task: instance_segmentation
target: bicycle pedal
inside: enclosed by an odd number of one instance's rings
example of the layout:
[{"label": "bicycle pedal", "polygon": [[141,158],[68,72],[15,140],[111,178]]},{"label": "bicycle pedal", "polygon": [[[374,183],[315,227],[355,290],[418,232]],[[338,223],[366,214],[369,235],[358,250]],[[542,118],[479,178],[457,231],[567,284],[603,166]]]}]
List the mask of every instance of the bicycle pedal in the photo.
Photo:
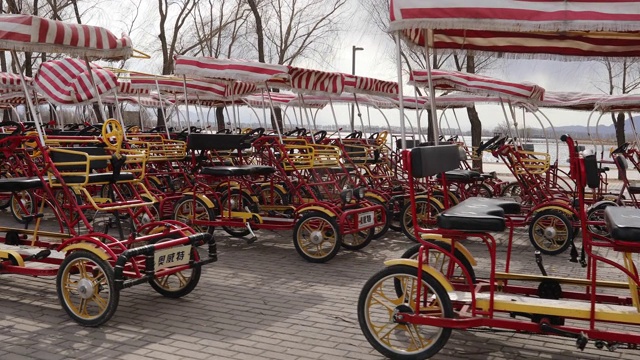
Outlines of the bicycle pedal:
[{"label": "bicycle pedal", "polygon": [[253,244],[257,239],[256,235],[255,237],[254,235],[253,237],[246,239],[247,244]]}]

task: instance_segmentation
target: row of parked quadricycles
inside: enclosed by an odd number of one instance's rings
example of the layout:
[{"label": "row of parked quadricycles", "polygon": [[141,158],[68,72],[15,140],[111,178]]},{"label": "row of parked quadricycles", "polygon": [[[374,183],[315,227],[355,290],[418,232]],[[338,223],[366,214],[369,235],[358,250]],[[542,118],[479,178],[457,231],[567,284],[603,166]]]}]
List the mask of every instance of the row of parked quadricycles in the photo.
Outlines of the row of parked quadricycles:
[{"label": "row of parked quadricycles", "polygon": [[[571,152],[570,176],[563,176],[547,154],[531,151],[502,135],[484,142],[471,156],[487,151],[506,162],[517,182],[505,182],[470,169],[465,148],[451,139],[448,144],[391,151],[385,131],[364,137],[357,131],[343,139],[320,132],[312,134],[301,128],[278,137],[259,128],[213,134],[197,130],[178,133],[127,131],[113,118],[100,125],[79,125],[75,129],[47,130],[43,138],[30,129],[31,123],[0,122],[0,205],[8,208],[21,227],[0,226],[5,241],[0,246],[0,272],[37,276],[56,276],[59,299],[70,317],[82,325],[97,326],[107,321],[115,312],[121,289],[145,282],[165,297],[181,297],[192,291],[198,283],[202,265],[216,260],[216,246],[211,233],[217,226],[233,236],[255,241],[257,229],[292,229],[296,251],[309,262],[326,262],[342,247],[359,250],[390,229],[400,230],[419,243],[366,282],[358,303],[358,317],[365,336],[384,355],[396,358],[425,358],[440,351],[453,329],[501,328],[575,338],[580,349],[592,338],[599,348],[633,347],[640,342],[640,334],[609,329],[604,323],[637,324],[640,320],[639,278],[633,259],[640,233],[640,210],[635,210],[635,196],[640,190],[626,179],[627,162],[638,166],[638,149],[628,144],[612,151],[613,161],[625,182],[619,193],[608,193],[605,162],[579,152],[583,149],[564,136]],[[543,254],[557,254],[571,247],[571,259],[586,266],[587,277],[564,278],[547,275],[539,255],[536,259],[542,275],[510,273],[513,228],[528,225],[531,243]],[[475,260],[463,243],[476,239],[486,244],[491,265],[486,278],[475,277]],[[503,231],[510,228],[506,261],[497,261],[497,243],[490,233]],[[601,262],[621,270],[627,281],[598,280]],[[60,231],[42,230],[45,212],[54,216]],[[621,264],[601,255],[600,248],[621,252]],[[611,295],[606,289],[630,289],[631,296]],[[572,239],[579,232],[583,233],[580,253]],[[196,250],[206,244],[206,259]],[[504,271],[497,271],[496,263],[504,264]]]},{"label": "row of parked quadricycles", "polygon": [[[597,349],[639,349],[640,333],[633,325],[640,325],[640,279],[635,262],[640,251],[640,214],[635,195],[640,192],[640,187],[627,179],[627,163],[638,169],[639,152],[635,145],[625,144],[610,152],[611,160],[598,159],[592,150],[580,146],[565,134],[561,139],[570,149],[570,170],[566,182],[542,154],[519,150],[522,146],[510,144],[506,137],[498,136],[484,143],[480,148],[504,159],[519,182],[505,192],[518,191],[517,199],[474,197],[462,200],[440,212],[434,224],[421,223],[419,209],[427,199],[412,190],[420,181],[458,170],[459,162],[454,159],[459,147],[453,145],[418,147],[402,152],[402,161],[407,172],[416,244],[398,259],[385,262],[386,267],[371,277],[361,291],[358,303],[358,318],[361,329],[372,346],[387,357],[398,359],[423,359],[437,354],[446,344],[453,330],[480,331],[512,331],[530,334],[551,335],[575,339],[577,348],[583,350],[591,340]],[[510,269],[518,255],[512,252],[514,228],[528,223],[530,238],[538,250],[530,259],[535,272],[515,273]],[[576,268],[569,277],[554,276],[545,270],[541,253],[554,254],[572,246],[571,261],[583,264]],[[615,164],[623,183],[620,191],[608,192],[606,172],[609,164]],[[469,250],[470,244],[481,250],[486,247],[487,265],[480,268]],[[493,236],[508,229],[506,251]],[[576,250],[573,239],[578,232],[582,233],[581,251]]]}]

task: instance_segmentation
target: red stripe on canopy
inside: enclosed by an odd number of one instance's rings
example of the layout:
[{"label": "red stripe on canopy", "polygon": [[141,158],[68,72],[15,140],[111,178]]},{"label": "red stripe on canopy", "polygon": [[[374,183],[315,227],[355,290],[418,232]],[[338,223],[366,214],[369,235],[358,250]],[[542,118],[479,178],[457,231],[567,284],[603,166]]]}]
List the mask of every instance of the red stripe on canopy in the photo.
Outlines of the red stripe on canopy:
[{"label": "red stripe on canopy", "polygon": [[[510,82],[479,75],[452,71],[436,70],[432,70],[432,81],[436,89],[445,90],[456,90],[466,92],[500,96],[505,98],[516,99],[523,99],[542,100],[544,93],[544,89],[537,85],[529,83],[518,83]],[[428,70],[413,70],[410,75],[410,84],[428,86]]]},{"label": "red stripe on canopy", "polygon": [[[391,19],[390,30],[401,30],[406,40],[424,47],[426,38],[430,47],[452,51],[491,52],[528,54],[523,57],[543,57],[558,56],[581,57],[640,57],[640,0],[600,1],[568,0],[485,0],[481,1],[449,0],[393,0],[390,7]],[[425,38],[428,29],[430,34]]]},{"label": "red stripe on canopy", "polygon": [[[49,61],[42,64],[34,80],[37,91],[41,93],[50,101],[57,104],[83,104],[93,102],[96,96],[87,67],[86,62],[82,60],[69,58],[65,59]],[[115,74],[94,64],[91,64],[92,72],[99,94],[107,93],[116,88],[117,82]]]},{"label": "red stripe on canopy", "polygon": [[185,75],[189,77],[202,77],[229,80],[237,80],[252,83],[261,83],[276,78],[282,78],[287,77],[288,69],[286,65],[269,64],[250,61],[230,59],[221,59],[206,57],[195,57],[180,55],[175,57],[175,62],[174,73],[178,75]]},{"label": "red stripe on canopy", "polygon": [[[79,24],[74,24],[51,20],[29,15],[16,15],[2,14],[0,18],[0,48],[22,51],[61,53],[77,56],[87,56],[92,58],[121,59],[130,57],[133,52],[131,39],[125,36],[119,39],[107,30],[99,27]],[[77,34],[84,33],[82,38]]]}]

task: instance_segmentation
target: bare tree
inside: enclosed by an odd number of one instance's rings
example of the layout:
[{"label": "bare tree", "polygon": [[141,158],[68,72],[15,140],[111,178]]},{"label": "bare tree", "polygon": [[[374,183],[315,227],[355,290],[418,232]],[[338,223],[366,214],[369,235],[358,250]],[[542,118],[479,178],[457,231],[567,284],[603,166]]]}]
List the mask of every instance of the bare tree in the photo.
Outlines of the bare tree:
[{"label": "bare tree", "polygon": [[[267,61],[279,64],[290,65],[303,58],[326,59],[327,55],[332,52],[334,43],[333,39],[339,30],[338,23],[345,10],[346,0],[246,0],[254,16],[257,45],[258,58],[261,63]],[[275,112],[272,116],[272,126],[282,128],[282,116],[280,108],[275,107]],[[264,22],[264,18],[270,20]]]},{"label": "bare tree", "polygon": [[[495,64],[496,58],[489,56],[460,56],[453,54],[438,54],[435,50],[430,59],[426,59],[422,49],[410,47],[404,47],[401,54],[404,63],[409,72],[414,68],[425,68],[430,65],[433,69],[447,68],[470,73],[480,73],[489,69]],[[388,0],[360,0],[362,7],[367,10],[371,22],[381,30],[386,32],[388,25]],[[472,146],[479,146],[481,141],[482,129],[479,116],[474,106],[467,109],[467,113],[471,126],[472,142]],[[431,129],[431,112],[427,110],[428,118],[428,126],[427,131],[429,140],[433,140],[433,129]],[[481,161],[474,161],[473,167],[481,168]],[[396,40],[394,34],[388,33],[391,40],[394,45]],[[420,90],[416,89],[420,93]]]},{"label": "bare tree", "polygon": [[[626,94],[631,93],[640,88],[640,60],[632,59],[630,60],[626,59],[621,62],[613,62],[607,59],[601,62],[605,66],[607,78],[606,83],[606,88],[595,85],[603,92],[611,95],[616,94]],[[616,114],[612,112],[611,116],[615,129],[617,145],[620,146],[625,143],[625,115],[623,111]]]}]

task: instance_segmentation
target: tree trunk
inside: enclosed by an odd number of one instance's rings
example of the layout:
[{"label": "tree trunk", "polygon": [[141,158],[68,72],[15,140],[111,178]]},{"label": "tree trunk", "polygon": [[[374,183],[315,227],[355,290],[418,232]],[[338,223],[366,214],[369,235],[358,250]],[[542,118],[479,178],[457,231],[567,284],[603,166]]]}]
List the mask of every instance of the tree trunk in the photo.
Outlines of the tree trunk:
[{"label": "tree trunk", "polygon": [[434,136],[434,130],[432,124],[432,113],[430,109],[428,109],[427,112],[427,122],[428,120],[427,129],[427,141],[429,142],[433,142],[435,141]]},{"label": "tree trunk", "polygon": [[[473,107],[467,107],[467,112],[468,116],[471,126],[471,143],[472,148],[476,148],[480,146],[482,133],[482,125],[478,114],[475,106]],[[477,160],[473,160],[472,166],[474,169],[478,169],[478,171],[482,172],[482,155]]]},{"label": "tree trunk", "polygon": [[[475,106],[467,108],[467,112],[471,127],[472,147],[478,147],[481,142],[482,129],[482,125],[478,114]],[[466,56],[466,73],[475,73],[475,56]],[[477,168],[482,173],[482,156],[478,160],[474,160],[472,166],[473,168]]]},{"label": "tree trunk", "polygon": [[[623,112],[619,112],[615,118],[613,113],[611,114],[615,129],[617,145],[620,146],[624,144],[625,142],[625,116]],[[621,176],[622,175],[618,174],[618,179],[621,180]]]},{"label": "tree trunk", "polygon": [[225,129],[226,128],[225,124],[224,113],[224,106],[219,106],[221,107],[217,107],[215,112],[217,123],[217,130],[220,131]]},{"label": "tree trunk", "polygon": [[625,115],[623,112],[619,112],[616,119],[614,120],[614,124],[616,132],[616,137],[618,147],[619,146],[623,145],[626,141],[625,136]]}]

